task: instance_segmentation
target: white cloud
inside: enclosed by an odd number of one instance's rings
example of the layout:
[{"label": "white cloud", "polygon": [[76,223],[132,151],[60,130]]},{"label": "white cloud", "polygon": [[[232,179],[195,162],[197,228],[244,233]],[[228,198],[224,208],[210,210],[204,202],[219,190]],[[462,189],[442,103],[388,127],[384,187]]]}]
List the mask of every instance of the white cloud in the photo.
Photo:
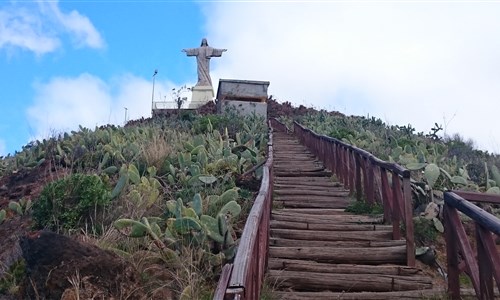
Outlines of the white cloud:
[{"label": "white cloud", "polygon": [[500,43],[494,37],[500,36],[500,6],[493,3],[441,3],[411,1],[407,2],[361,2],[351,3],[343,2],[217,3],[203,5],[207,18],[206,28],[210,46],[229,49],[222,58],[213,60],[213,79],[228,78],[267,80],[271,82],[269,90],[278,99],[351,114],[376,116],[392,124],[411,124],[420,131],[428,132],[435,122],[447,125],[447,134],[457,132],[476,141],[479,147],[499,152],[500,132],[494,129],[500,107],[500,84]]},{"label": "white cloud", "polygon": [[14,2],[0,9],[0,48],[15,49],[19,48],[33,52],[37,55],[41,55],[55,51],[62,45],[61,37],[66,33],[77,47],[101,48],[105,46],[105,42],[97,30],[88,18],[74,10],[68,13],[62,12],[58,5],[58,1],[38,1],[38,5],[33,5],[33,3],[18,3]]},{"label": "white cloud", "polygon": [[56,50],[60,45],[60,40],[48,32],[44,32],[40,23],[40,19],[23,9],[18,10],[20,11],[0,11],[0,49],[6,47],[11,47],[20,48],[31,51],[38,55],[44,54]]},{"label": "white cloud", "polygon": [[[152,84],[150,80],[127,74],[115,77],[107,82],[91,74],[82,74],[75,78],[59,77],[53,78],[48,82],[35,84],[35,95],[34,103],[28,108],[27,113],[30,125],[35,131],[34,139],[46,138],[67,131],[77,129],[79,125],[90,128],[106,124],[113,124],[122,125],[125,120],[125,108],[127,108],[127,120],[149,117],[151,113],[151,96]],[[170,81],[156,81],[155,88],[155,95],[167,94],[174,86]]]},{"label": "white cloud", "polygon": [[70,33],[76,43],[79,47],[87,46],[93,48],[100,48],[104,47],[105,43],[103,39],[99,33],[87,17],[81,15],[81,14],[74,10],[66,14],[60,11],[58,4],[58,1],[47,2],[47,4],[50,8],[52,14],[65,30]]}]

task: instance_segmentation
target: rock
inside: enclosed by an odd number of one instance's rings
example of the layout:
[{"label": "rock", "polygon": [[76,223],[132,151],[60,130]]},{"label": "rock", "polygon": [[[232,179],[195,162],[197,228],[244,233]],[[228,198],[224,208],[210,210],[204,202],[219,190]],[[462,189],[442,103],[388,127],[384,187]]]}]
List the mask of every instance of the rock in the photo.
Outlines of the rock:
[{"label": "rock", "polygon": [[96,297],[100,299],[139,299],[144,296],[140,288],[139,276],[134,268],[127,264],[119,257],[113,253],[94,246],[75,241],[68,237],[47,231],[39,231],[25,236],[20,239],[22,254],[26,262],[27,279],[23,286],[23,298],[32,299],[91,299]]}]

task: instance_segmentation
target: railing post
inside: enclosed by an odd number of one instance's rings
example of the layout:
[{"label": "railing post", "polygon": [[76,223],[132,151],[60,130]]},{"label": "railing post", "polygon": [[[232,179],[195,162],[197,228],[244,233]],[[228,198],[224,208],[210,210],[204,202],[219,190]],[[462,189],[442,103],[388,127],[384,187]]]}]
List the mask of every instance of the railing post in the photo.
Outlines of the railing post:
[{"label": "railing post", "polygon": [[355,169],[355,176],[356,184],[355,182],[356,188],[356,197],[358,201],[361,201],[362,199],[362,190],[361,171],[361,167],[362,169],[361,163],[361,159],[362,159],[358,153],[356,153],[355,155],[354,153],[356,166]]},{"label": "railing post", "polygon": [[407,254],[407,266],[414,267],[416,263],[415,258],[415,250],[413,218],[413,204],[411,192],[410,175],[409,171],[403,173],[403,202],[404,208],[405,230],[406,234]]},{"label": "railing post", "polygon": [[392,196],[392,192],[391,194],[388,182],[388,177],[387,172],[385,168],[380,168],[382,191],[382,198],[384,209],[384,221],[388,223],[392,221],[391,216],[394,208]]},{"label": "railing post", "polygon": [[460,289],[459,276],[460,272],[458,260],[457,240],[457,236],[454,231],[454,227],[451,220],[450,214],[452,213],[451,210],[456,210],[445,203],[443,212],[444,218],[445,239],[446,245],[447,263],[448,285],[448,293],[452,300],[460,299]]},{"label": "railing post", "polygon": [[401,239],[400,223],[401,221],[401,188],[399,175],[395,172],[391,172],[392,174],[392,195],[393,203],[392,219],[393,233],[393,240],[397,240]]},{"label": "railing post", "polygon": [[362,174],[363,192],[363,196],[364,194],[366,201],[367,199],[368,186],[367,169],[367,162],[368,164],[366,157],[362,156],[360,156],[360,160],[362,168],[361,167]]},{"label": "railing post", "polygon": [[365,191],[366,195],[367,201],[369,204],[374,205],[375,204],[375,200],[374,193],[375,195],[374,186],[374,167],[371,158],[366,158],[367,170],[367,179],[366,177],[367,185],[367,190]]}]

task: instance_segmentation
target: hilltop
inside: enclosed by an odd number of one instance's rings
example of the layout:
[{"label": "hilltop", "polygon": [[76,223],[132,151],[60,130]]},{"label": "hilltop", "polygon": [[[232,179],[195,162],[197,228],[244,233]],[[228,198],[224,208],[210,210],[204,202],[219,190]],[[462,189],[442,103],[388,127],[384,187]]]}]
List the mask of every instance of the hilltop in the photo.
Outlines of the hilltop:
[{"label": "hilltop", "polygon": [[[82,297],[98,296],[119,298],[128,295],[130,299],[175,297],[209,299],[222,265],[233,258],[244,221],[258,187],[261,174],[259,166],[265,159],[267,132],[264,120],[250,117],[243,118],[232,112],[215,116],[215,105],[209,104],[196,113],[180,112],[165,118],[132,120],[122,127],[108,125],[92,129],[84,128],[26,145],[20,152],[0,159],[0,212],[0,234],[4,241],[0,246],[0,295],[33,297],[41,292],[47,297],[70,299],[79,290]],[[398,163],[412,170],[415,216],[425,210],[429,203],[439,203],[442,190],[462,189],[500,194],[500,157],[473,148],[473,143],[458,136],[440,137],[438,124],[427,133],[417,132],[410,124],[403,126],[387,125],[379,119],[353,116],[301,106],[295,107],[289,102],[279,103],[271,97],[268,101],[268,116],[279,118],[290,126],[295,120],[319,133],[328,135],[364,149],[385,160]],[[416,237],[421,247],[436,241],[439,230],[419,219],[424,225],[423,230],[434,235]],[[98,280],[93,270],[103,266],[102,257],[106,257],[105,269],[114,270]],[[61,262],[61,257],[70,262],[56,272],[49,272]],[[28,282],[27,271],[34,281]]]}]

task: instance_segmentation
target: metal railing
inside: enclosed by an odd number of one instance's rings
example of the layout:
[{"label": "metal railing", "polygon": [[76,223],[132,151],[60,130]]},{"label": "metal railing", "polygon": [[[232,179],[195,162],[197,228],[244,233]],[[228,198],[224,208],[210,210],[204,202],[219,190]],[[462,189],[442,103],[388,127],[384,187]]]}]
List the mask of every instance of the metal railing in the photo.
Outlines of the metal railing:
[{"label": "metal railing", "polygon": [[[494,299],[495,296],[494,291],[493,278],[495,282],[498,290],[500,293],[500,256],[495,243],[494,237],[500,235],[500,219],[491,214],[469,201],[488,203],[500,204],[500,196],[488,194],[457,191],[444,192],[444,221],[447,256],[448,284],[448,293],[452,299],[461,299],[460,290],[460,282],[459,277],[461,273],[465,272],[470,278],[478,299]],[[458,210],[470,218],[474,221],[475,233],[475,240],[476,249],[475,253],[459,215]]]},{"label": "metal railing", "polygon": [[222,274],[215,292],[214,299],[218,300],[227,299],[259,299],[265,272],[267,267],[267,263],[269,243],[270,220],[272,204],[273,180],[273,129],[272,124],[277,124],[275,120],[269,122],[269,132],[268,153],[267,160],[263,167],[263,175],[260,189],[249,214],[239,243],[238,250],[232,265],[228,264],[224,266]]},{"label": "metal railing", "polygon": [[413,212],[410,179],[410,171],[397,164],[385,162],[366,151],[331,137],[320,135],[294,121],[294,131],[303,144],[307,146],[337,177],[339,181],[343,183],[345,187],[353,191],[359,200],[365,197],[366,201],[371,204],[378,202],[384,206],[384,220],[392,222],[394,240],[399,240],[402,236],[401,224],[403,225],[406,240],[407,266],[415,266],[415,251],[413,221]]}]

